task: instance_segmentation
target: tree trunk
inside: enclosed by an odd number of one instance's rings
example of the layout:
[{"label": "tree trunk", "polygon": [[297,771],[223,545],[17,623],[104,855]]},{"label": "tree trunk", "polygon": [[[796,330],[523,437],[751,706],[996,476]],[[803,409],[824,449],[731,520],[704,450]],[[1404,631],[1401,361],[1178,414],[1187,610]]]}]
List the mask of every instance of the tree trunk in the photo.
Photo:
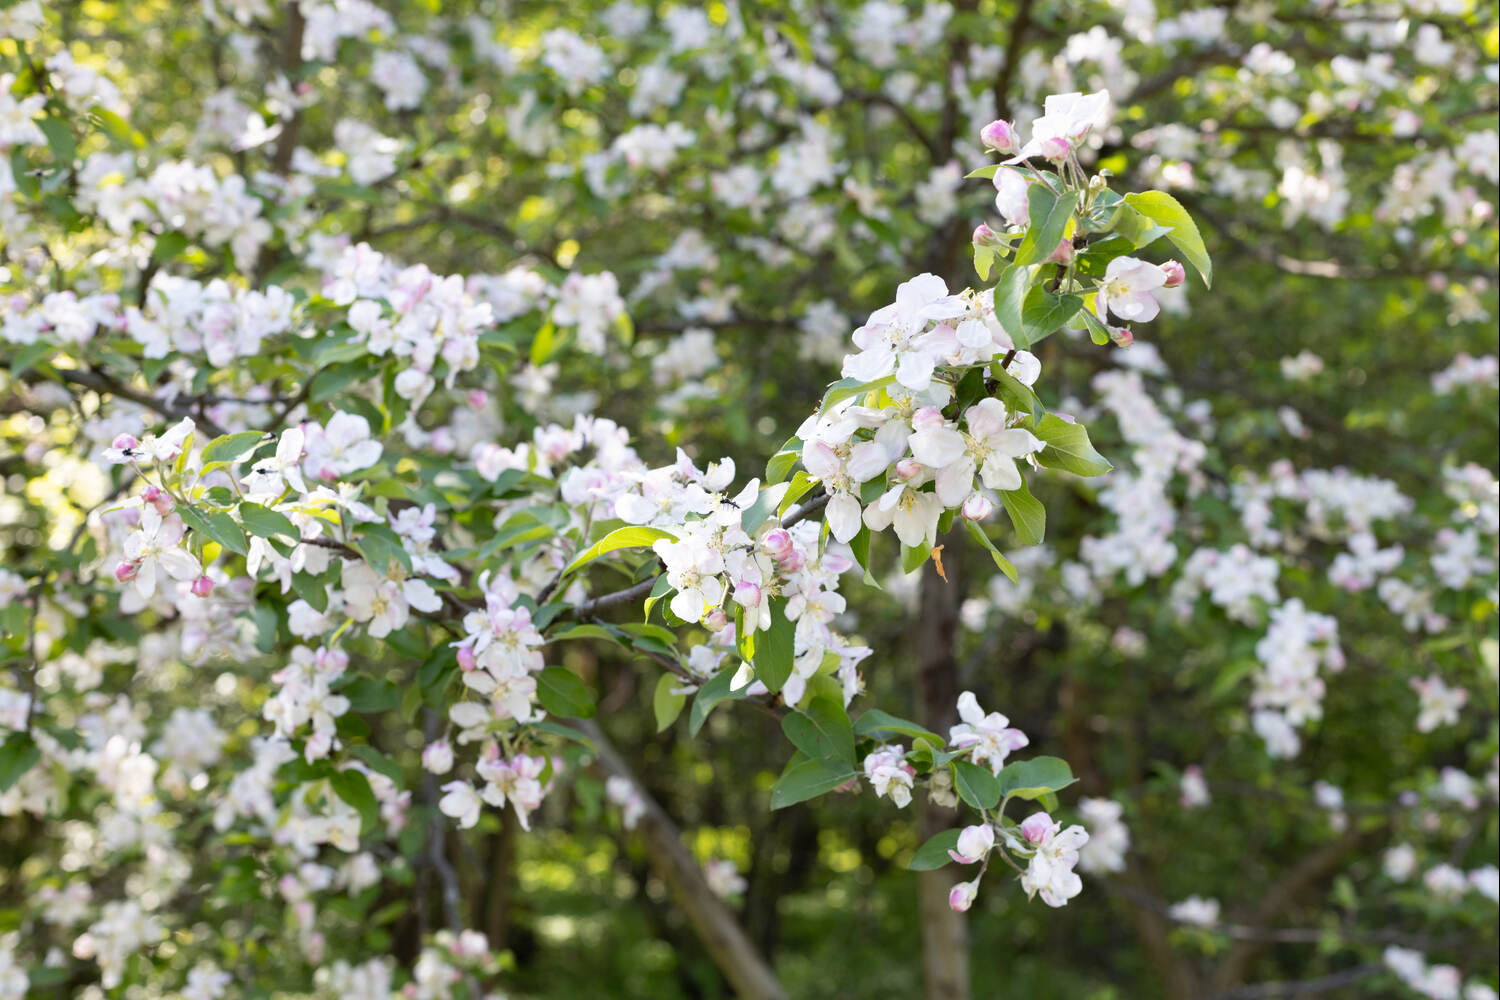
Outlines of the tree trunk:
[{"label": "tree trunk", "polygon": [[[920,724],[943,735],[956,720],[956,703],[959,685],[956,647],[963,590],[960,532],[950,532],[939,539],[947,580],[942,579],[931,559],[924,565],[920,593],[920,615],[916,646],[920,656],[918,680]],[[923,937],[923,966],[927,1000],[969,1000],[970,990],[966,916],[951,910],[947,904],[948,893],[956,880],[951,871],[923,871],[919,876],[919,900]],[[957,810],[937,806],[922,795],[918,803],[920,832],[923,840],[955,825],[958,818]]]},{"label": "tree trunk", "polygon": [[682,842],[680,830],[632,772],[596,721],[589,719],[578,723],[594,743],[599,764],[606,773],[626,778],[633,785],[646,806],[636,829],[652,866],[665,881],[693,929],[736,994],[746,1000],[786,1000],[787,996],[769,965],[756,950],[727,905],[710,889],[699,864]]}]

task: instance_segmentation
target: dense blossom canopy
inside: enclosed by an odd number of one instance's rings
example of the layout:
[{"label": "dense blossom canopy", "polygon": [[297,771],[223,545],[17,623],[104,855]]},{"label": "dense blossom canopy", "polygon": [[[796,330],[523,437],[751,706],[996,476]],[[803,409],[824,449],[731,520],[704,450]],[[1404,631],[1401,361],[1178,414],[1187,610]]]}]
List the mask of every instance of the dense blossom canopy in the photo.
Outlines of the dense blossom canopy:
[{"label": "dense blossom canopy", "polygon": [[[749,997],[861,992],[767,958],[813,866],[922,872],[903,968],[868,987],[926,979],[928,997],[968,995],[966,940],[1088,939],[1124,906],[1141,941],[1143,995],[1205,996],[1280,977],[1293,992],[1357,984],[1441,1000],[1495,997],[1497,752],[1496,201],[1500,177],[1495,12],[1465,1],[1187,8],[1136,0],[1073,9],[1038,2],[532,5],[213,0],[200,5],[0,2],[0,473],[0,611],[6,666],[0,697],[0,1000],[31,995],[429,997],[568,995],[588,966],[539,973],[511,919],[518,892],[545,906],[536,866],[605,872],[575,854],[615,831],[621,875],[681,950],[696,936],[728,988]],[[848,884],[832,883],[823,920],[852,926]],[[629,994],[670,995],[648,963],[633,963]],[[1122,981],[1078,961],[1076,988]],[[658,914],[669,888],[692,934]]]}]

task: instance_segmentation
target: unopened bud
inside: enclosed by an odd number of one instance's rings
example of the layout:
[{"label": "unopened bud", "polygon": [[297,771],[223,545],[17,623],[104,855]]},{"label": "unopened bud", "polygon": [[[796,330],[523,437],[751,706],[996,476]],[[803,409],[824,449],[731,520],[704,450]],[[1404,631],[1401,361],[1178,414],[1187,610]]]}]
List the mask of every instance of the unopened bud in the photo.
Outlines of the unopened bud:
[{"label": "unopened bud", "polygon": [[1045,839],[1052,826],[1052,819],[1047,813],[1039,812],[1033,814],[1023,821],[1020,827],[1021,834],[1031,844],[1039,844]]},{"label": "unopened bud", "polygon": [[1181,285],[1185,279],[1185,270],[1182,264],[1175,260],[1170,260],[1159,265],[1166,278],[1165,287],[1173,288]]},{"label": "unopened bud", "polygon": [[912,427],[917,431],[941,428],[944,424],[944,419],[940,411],[933,407],[921,407],[912,414]]},{"label": "unopened bud", "polygon": [[474,670],[478,664],[474,653],[471,647],[467,646],[462,646],[458,648],[457,657],[457,661],[460,669],[466,672]]},{"label": "unopened bud", "polygon": [[793,551],[795,547],[791,535],[786,529],[776,528],[766,533],[762,540],[762,544],[768,554],[779,561]]},{"label": "unopened bud", "polygon": [[909,456],[898,461],[895,466],[896,475],[903,480],[909,480],[920,474],[922,468],[921,463]]},{"label": "unopened bud", "polygon": [[728,619],[722,609],[714,608],[703,620],[703,624],[712,631],[717,632],[721,630],[729,624]]},{"label": "unopened bud", "polygon": [[214,588],[214,581],[206,575],[202,575],[193,581],[191,588],[192,595],[202,598],[209,596],[212,592]]},{"label": "unopened bud", "polygon": [[143,491],[142,496],[143,500],[154,508],[163,517],[172,512],[174,505],[171,496],[165,491],[155,486],[148,485]]},{"label": "unopened bud", "polygon": [[957,912],[964,912],[969,910],[977,896],[978,886],[978,879],[973,881],[963,882],[954,885],[950,891],[948,902],[951,909]]},{"label": "unopened bud", "polygon": [[1066,266],[1074,260],[1075,250],[1072,241],[1064,238],[1048,258],[1048,261]]},{"label": "unopened bud", "polygon": [[123,433],[116,436],[112,443],[112,447],[117,450],[124,452],[130,451],[136,448],[139,443],[136,438],[129,434]]},{"label": "unopened bud", "polygon": [[962,516],[971,521],[981,521],[986,519],[993,513],[994,503],[981,493],[974,492],[963,503],[961,509]]},{"label": "unopened bud", "polygon": [[114,574],[117,580],[121,582],[125,582],[135,578],[138,572],[139,568],[138,564],[127,561],[122,561],[115,566]]},{"label": "unopened bud", "polygon": [[1016,151],[1017,146],[1014,128],[1011,124],[1002,120],[997,120],[991,122],[982,128],[980,132],[981,141],[986,147],[1001,153],[1011,153]]},{"label": "unopened bud", "polygon": [[778,561],[781,568],[785,573],[795,573],[801,570],[805,566],[806,560],[804,555],[800,550],[794,549]]},{"label": "unopened bud", "polygon": [[1111,328],[1110,333],[1111,339],[1115,346],[1122,348],[1128,348],[1133,342],[1133,333],[1127,328]]},{"label": "unopened bud", "polygon": [[982,223],[973,231],[972,242],[975,246],[992,247],[1002,245],[1003,241],[999,234],[986,224]]},{"label": "unopened bud", "polygon": [[423,769],[434,775],[443,775],[452,769],[454,762],[454,754],[451,745],[445,740],[440,739],[428,745],[423,751],[421,758]]},{"label": "unopened bud", "polygon": [[1040,147],[1041,156],[1054,163],[1060,164],[1067,160],[1072,150],[1072,145],[1067,139],[1060,137],[1052,137],[1041,142]]},{"label": "unopened bud", "polygon": [[475,409],[483,409],[488,403],[488,395],[483,389],[473,389],[467,393],[467,399],[469,406]]}]

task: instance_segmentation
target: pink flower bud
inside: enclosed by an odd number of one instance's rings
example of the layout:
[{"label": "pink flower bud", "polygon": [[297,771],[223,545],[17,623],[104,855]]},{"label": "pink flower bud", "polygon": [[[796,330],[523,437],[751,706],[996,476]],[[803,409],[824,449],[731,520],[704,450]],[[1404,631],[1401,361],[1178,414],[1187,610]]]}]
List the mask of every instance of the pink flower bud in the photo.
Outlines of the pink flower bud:
[{"label": "pink flower bud", "polygon": [[1133,333],[1127,328],[1110,328],[1111,341],[1118,347],[1123,348],[1128,348],[1133,342]]},{"label": "pink flower bud", "polygon": [[988,247],[998,246],[1002,244],[1002,238],[986,224],[982,223],[974,231],[972,237],[972,243],[977,246]]},{"label": "pink flower bud", "polygon": [[795,547],[792,537],[786,529],[776,528],[766,533],[762,540],[762,545],[768,554],[779,561],[794,551]]},{"label": "pink flower bud", "polygon": [[980,132],[980,140],[986,147],[1001,153],[1013,153],[1017,147],[1015,131],[1011,124],[1002,120],[995,120],[983,127]]},{"label": "pink flower bud", "polygon": [[171,495],[158,487],[149,485],[142,491],[142,497],[145,502],[150,504],[158,513],[164,517],[173,511],[174,505]]},{"label": "pink flower bud", "polygon": [[726,627],[729,623],[728,619],[722,609],[714,608],[703,620],[703,624],[712,631],[716,632]]},{"label": "pink flower bud", "polygon": [[1020,828],[1023,837],[1032,844],[1041,844],[1052,831],[1055,825],[1048,813],[1038,812],[1033,814],[1023,821]]},{"label": "pink flower bud", "polygon": [[139,443],[136,438],[129,434],[123,433],[116,436],[112,443],[112,447],[117,450],[124,451],[129,451],[135,449]]},{"label": "pink flower bud", "polygon": [[1175,260],[1169,260],[1159,266],[1166,277],[1165,287],[1173,288],[1181,285],[1185,279],[1185,270],[1182,264]]},{"label": "pink flower bud", "polygon": [[121,582],[126,582],[133,579],[137,575],[139,567],[138,564],[127,561],[122,561],[115,566],[114,574],[117,580]]},{"label": "pink flower bud", "polygon": [[488,403],[488,395],[483,389],[473,389],[467,395],[467,399],[469,406],[477,410],[486,407]]},{"label": "pink flower bud", "polygon": [[758,607],[762,597],[762,590],[758,583],[747,580],[739,580],[736,585],[733,597],[736,602],[746,607]]},{"label": "pink flower bud", "polygon": [[457,661],[461,670],[466,672],[474,670],[478,664],[474,653],[471,647],[467,646],[460,646],[457,652]]},{"label": "pink flower bud", "polygon": [[1070,264],[1074,258],[1075,252],[1071,239],[1063,239],[1048,258],[1048,261],[1059,264],[1066,265]]},{"label": "pink flower bud", "polygon": [[948,903],[951,909],[957,912],[967,912],[977,896],[978,880],[971,881],[959,883],[952,887],[949,894]]},{"label": "pink flower bud", "polygon": [[921,473],[922,466],[915,458],[907,457],[899,460],[895,465],[896,476],[903,480],[909,480]]},{"label": "pink flower bud", "polygon": [[214,581],[206,575],[202,575],[193,581],[191,585],[191,591],[193,595],[202,598],[209,596],[212,592],[214,588]]},{"label": "pink flower bud", "polygon": [[963,517],[971,521],[981,521],[987,519],[994,512],[994,503],[980,493],[974,492],[962,503],[961,512]]},{"label": "pink flower bud", "polygon": [[787,573],[795,573],[801,570],[805,566],[806,560],[804,555],[798,550],[795,549],[778,561],[782,570]]},{"label": "pink flower bud", "polygon": [[1060,164],[1066,161],[1072,150],[1072,145],[1067,139],[1060,137],[1054,137],[1042,141],[1040,148],[1041,155],[1051,162]]},{"label": "pink flower bud", "polygon": [[940,411],[933,407],[923,407],[915,411],[912,417],[912,427],[917,431],[941,428],[944,424],[944,420]]}]

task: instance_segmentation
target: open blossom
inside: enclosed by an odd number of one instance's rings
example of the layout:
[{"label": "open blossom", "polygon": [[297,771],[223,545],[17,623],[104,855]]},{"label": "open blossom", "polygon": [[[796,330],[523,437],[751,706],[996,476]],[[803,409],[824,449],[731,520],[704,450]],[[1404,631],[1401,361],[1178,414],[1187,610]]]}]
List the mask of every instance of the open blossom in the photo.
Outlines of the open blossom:
[{"label": "open blossom", "polygon": [[481,799],[469,783],[462,781],[454,781],[441,786],[444,793],[439,802],[439,809],[445,815],[454,819],[461,828],[470,828],[477,825],[482,807]]},{"label": "open blossom", "polygon": [[1157,265],[1133,257],[1123,256],[1112,259],[1107,265],[1104,280],[1097,293],[1096,312],[1101,320],[1107,320],[1106,310],[1127,322],[1144,322],[1152,320],[1158,315],[1160,307],[1152,292],[1165,286],[1167,277]]},{"label": "open blossom", "polygon": [[1102,122],[1109,109],[1110,97],[1108,91],[1103,90],[1089,94],[1076,92],[1045,97],[1043,115],[1033,120],[1030,139],[1009,162],[1017,162],[1036,156],[1057,160],[1057,151],[1062,150],[1064,155],[1095,127]]},{"label": "open blossom", "polygon": [[1125,868],[1125,855],[1130,845],[1130,833],[1122,819],[1123,807],[1119,802],[1098,798],[1086,798],[1079,801],[1079,813],[1092,832],[1086,847],[1081,852],[1080,865],[1085,872],[1096,873],[1118,872]]},{"label": "open blossom", "polygon": [[1462,687],[1449,687],[1438,675],[1432,674],[1425,678],[1412,678],[1409,685],[1418,693],[1420,704],[1416,727],[1419,732],[1429,733],[1441,726],[1449,726],[1458,724],[1460,711],[1467,702],[1469,693]]},{"label": "open blossom", "polygon": [[365,417],[339,411],[323,426],[312,424],[308,426],[305,437],[306,455],[303,465],[313,476],[326,481],[335,481],[354,472],[368,468],[378,462],[382,453],[382,445],[371,437],[369,425]]},{"label": "open blossom", "polygon": [[1169,907],[1167,912],[1171,918],[1180,922],[1201,927],[1211,927],[1219,923],[1220,907],[1219,901],[1193,895]]},{"label": "open blossom", "polygon": [[508,802],[514,809],[523,829],[528,830],[530,813],[539,807],[546,791],[540,777],[548,762],[543,758],[520,753],[509,761],[500,759],[496,751],[488,751],[475,770],[486,783],[481,793],[485,801],[501,808]]},{"label": "open blossom", "polygon": [[949,741],[952,746],[968,750],[975,765],[988,766],[993,775],[998,775],[1009,753],[1029,745],[1029,739],[1018,729],[1010,727],[1008,718],[997,712],[985,713],[972,692],[965,691],[959,697],[957,704],[962,723],[951,727]]},{"label": "open blossom", "polygon": [[1020,881],[1029,897],[1039,894],[1048,906],[1059,908],[1082,891],[1082,881],[1073,870],[1079,861],[1079,851],[1089,840],[1089,834],[1082,826],[1074,825],[1064,830],[1045,813],[1036,813],[1022,823],[1023,835],[1036,848]]},{"label": "open blossom", "polygon": [[150,598],[155,591],[159,573],[180,581],[193,580],[201,574],[200,562],[181,546],[185,530],[182,520],[175,513],[164,517],[148,504],[142,508],[139,529],[127,538],[124,544],[124,554],[134,572],[128,578],[136,592],[143,598]]},{"label": "open blossom", "polygon": [[344,562],[341,579],[344,589],[345,609],[354,620],[366,623],[368,634],[379,639],[406,625],[411,607],[427,613],[436,612],[442,605],[441,599],[429,584],[418,578],[397,579],[381,575],[367,563]]},{"label": "open blossom", "polygon": [[1045,445],[1028,430],[1008,427],[1009,414],[1004,404],[996,398],[985,398],[965,412],[966,433],[945,425],[916,430],[909,442],[913,455],[922,463],[936,470],[935,486],[937,495],[945,507],[959,507],[973,490],[974,476],[978,473],[985,487],[1000,490],[1020,489],[1024,482],[1014,460],[1041,450]]},{"label": "open blossom", "polygon": [[882,747],[868,754],[863,763],[864,774],[878,796],[891,798],[898,808],[903,808],[910,803],[915,774],[914,768],[904,760],[904,751],[900,744]]}]

